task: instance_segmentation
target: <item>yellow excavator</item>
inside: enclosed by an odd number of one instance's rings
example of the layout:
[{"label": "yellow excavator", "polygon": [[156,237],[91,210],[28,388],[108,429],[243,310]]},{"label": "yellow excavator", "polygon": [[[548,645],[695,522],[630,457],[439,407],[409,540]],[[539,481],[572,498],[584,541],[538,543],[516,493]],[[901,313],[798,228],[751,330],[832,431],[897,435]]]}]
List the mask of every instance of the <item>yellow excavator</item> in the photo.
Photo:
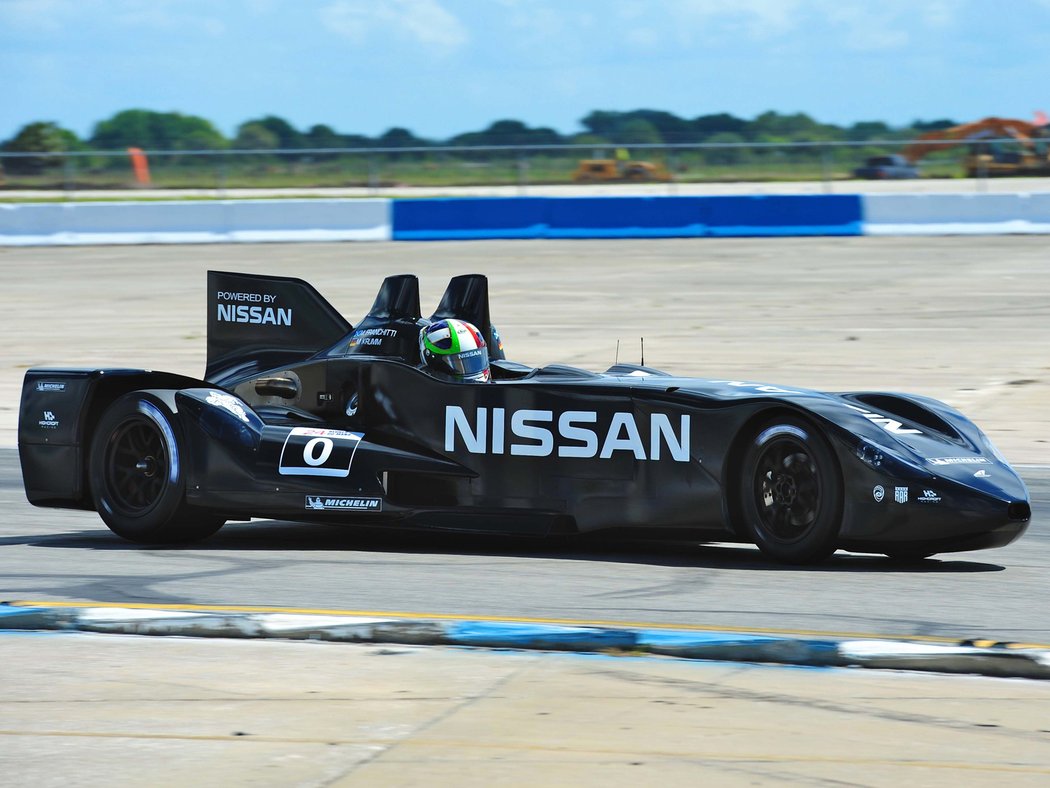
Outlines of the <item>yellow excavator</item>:
[{"label": "yellow excavator", "polygon": [[577,183],[620,182],[667,182],[673,178],[661,164],[644,161],[637,161],[613,159],[587,159],[580,161],[572,177],[573,181]]},{"label": "yellow excavator", "polygon": [[994,117],[989,117],[981,120],[923,134],[902,151],[903,156],[913,164],[930,153],[960,145],[968,145],[970,149],[965,161],[967,177],[1038,176],[1050,175],[1050,138],[1045,127],[1027,121]]}]

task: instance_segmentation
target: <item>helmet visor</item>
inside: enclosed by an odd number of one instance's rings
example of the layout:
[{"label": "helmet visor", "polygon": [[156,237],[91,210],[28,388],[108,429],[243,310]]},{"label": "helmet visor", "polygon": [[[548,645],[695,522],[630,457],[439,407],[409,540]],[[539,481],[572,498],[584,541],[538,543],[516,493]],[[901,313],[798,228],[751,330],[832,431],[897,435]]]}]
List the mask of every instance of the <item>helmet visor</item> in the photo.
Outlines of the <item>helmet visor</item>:
[{"label": "helmet visor", "polygon": [[442,357],[453,373],[462,376],[472,376],[484,372],[489,366],[488,355],[486,347],[482,347]]}]

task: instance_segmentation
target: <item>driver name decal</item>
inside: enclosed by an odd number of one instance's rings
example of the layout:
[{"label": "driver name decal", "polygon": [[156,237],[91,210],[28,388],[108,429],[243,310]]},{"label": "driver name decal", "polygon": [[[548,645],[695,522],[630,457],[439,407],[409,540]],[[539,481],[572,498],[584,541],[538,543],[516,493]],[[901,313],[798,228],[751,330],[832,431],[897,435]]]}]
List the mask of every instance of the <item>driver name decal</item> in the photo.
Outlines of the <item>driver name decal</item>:
[{"label": "driver name decal", "polygon": [[447,405],[445,409],[445,450],[451,452],[462,446],[468,453],[519,456],[611,459],[618,453],[628,453],[638,460],[670,459],[677,462],[688,462],[690,458],[690,414],[678,415],[677,424],[667,414],[651,413],[648,422],[648,440],[644,439],[632,412],[616,412],[609,416],[590,411],[513,410],[479,407],[473,414],[459,406]]}]

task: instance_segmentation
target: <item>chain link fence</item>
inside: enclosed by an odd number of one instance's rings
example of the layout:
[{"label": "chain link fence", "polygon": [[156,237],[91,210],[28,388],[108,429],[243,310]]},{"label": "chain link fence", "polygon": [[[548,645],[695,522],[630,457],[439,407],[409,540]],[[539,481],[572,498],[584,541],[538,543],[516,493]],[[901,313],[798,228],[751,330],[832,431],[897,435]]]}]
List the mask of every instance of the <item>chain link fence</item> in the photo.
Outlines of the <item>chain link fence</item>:
[{"label": "chain link fence", "polygon": [[[0,199],[4,191],[25,190],[62,193],[71,198],[84,191],[115,191],[140,189],[195,190],[220,196],[230,189],[359,189],[367,193],[386,194],[402,189],[457,187],[508,187],[511,192],[526,193],[532,187],[579,184],[638,183],[663,184],[668,193],[674,193],[678,184],[787,181],[824,183],[830,192],[833,182],[854,179],[856,169],[872,158],[899,155],[909,141],[874,140],[861,142],[703,144],[608,146],[555,145],[535,147],[490,146],[452,147],[162,151],[144,151],[136,167],[135,152],[85,151],[58,153],[0,153]],[[957,178],[966,176],[968,150],[963,146],[932,153],[924,158],[914,175],[924,178]]]}]

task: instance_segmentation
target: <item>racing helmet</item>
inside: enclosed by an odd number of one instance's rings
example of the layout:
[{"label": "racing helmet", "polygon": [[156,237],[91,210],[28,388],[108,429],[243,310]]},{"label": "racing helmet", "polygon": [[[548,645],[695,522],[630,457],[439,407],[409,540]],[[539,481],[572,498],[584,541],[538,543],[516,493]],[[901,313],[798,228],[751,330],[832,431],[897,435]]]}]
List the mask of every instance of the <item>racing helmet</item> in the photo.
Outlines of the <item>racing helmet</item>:
[{"label": "racing helmet", "polygon": [[420,353],[424,364],[433,371],[460,381],[488,382],[491,378],[486,344],[479,330],[472,323],[452,318],[438,320],[424,327],[420,333]]}]

